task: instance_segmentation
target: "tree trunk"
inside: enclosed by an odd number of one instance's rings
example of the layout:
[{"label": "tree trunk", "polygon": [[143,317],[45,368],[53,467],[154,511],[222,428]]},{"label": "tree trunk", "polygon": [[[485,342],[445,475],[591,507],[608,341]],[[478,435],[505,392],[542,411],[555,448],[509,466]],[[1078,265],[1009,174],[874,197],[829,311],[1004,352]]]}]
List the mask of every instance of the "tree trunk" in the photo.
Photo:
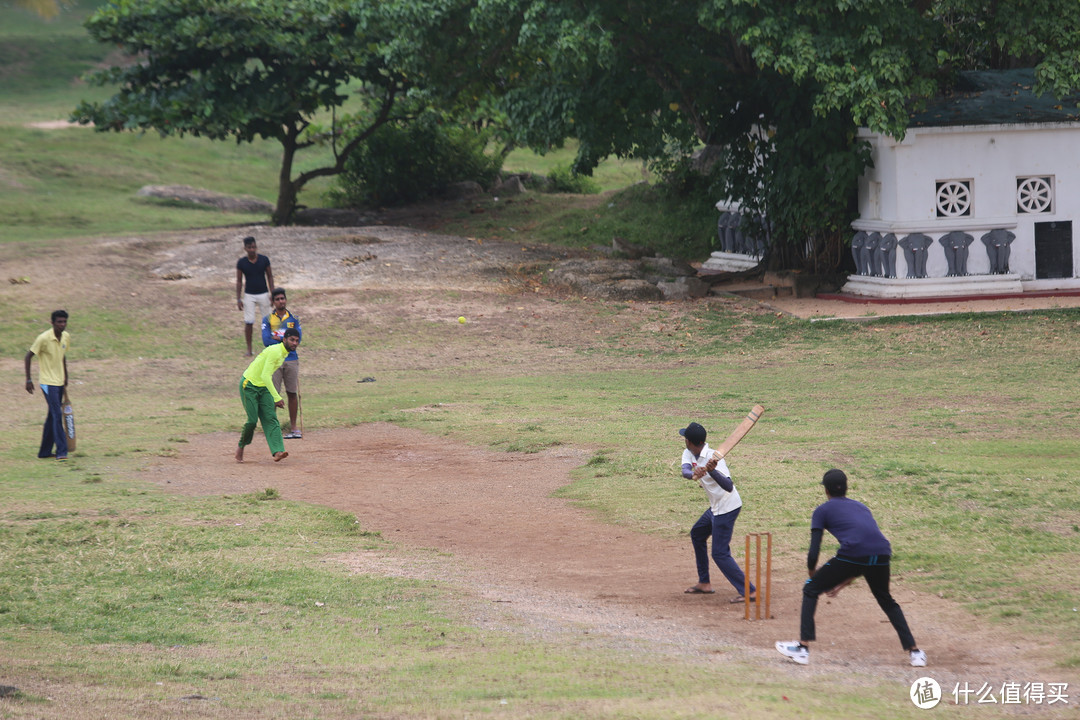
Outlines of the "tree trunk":
[{"label": "tree trunk", "polygon": [[288,128],[285,137],[281,140],[283,147],[283,153],[279,176],[277,203],[272,218],[272,223],[276,226],[288,225],[296,208],[297,196],[297,187],[291,178],[291,173],[294,157],[297,150],[297,139],[300,131],[293,126]]}]

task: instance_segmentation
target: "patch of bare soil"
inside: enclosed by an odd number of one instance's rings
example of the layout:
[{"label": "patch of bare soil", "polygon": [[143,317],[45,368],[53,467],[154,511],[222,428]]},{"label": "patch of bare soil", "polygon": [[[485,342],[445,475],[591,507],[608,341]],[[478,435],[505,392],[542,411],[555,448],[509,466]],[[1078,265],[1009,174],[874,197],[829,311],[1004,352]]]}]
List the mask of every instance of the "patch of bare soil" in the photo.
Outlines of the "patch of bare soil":
[{"label": "patch of bare soil", "polygon": [[[193,438],[176,458],[164,458],[147,470],[146,477],[170,491],[194,496],[259,492],[273,486],[285,498],[325,505],[355,514],[364,529],[378,531],[398,547],[388,552],[361,551],[333,559],[362,574],[384,574],[435,581],[455,588],[467,599],[463,612],[481,627],[546,637],[570,635],[633,653],[663,653],[760,662],[775,673],[828,674],[834,680],[857,684],[876,678],[908,683],[927,673],[951,689],[953,682],[1049,681],[1059,675],[1037,642],[1021,637],[1002,637],[1000,629],[988,628],[950,602],[894,583],[893,590],[931,664],[928,669],[910,668],[893,631],[863,583],[818,606],[819,638],[810,667],[794,666],[774,652],[773,641],[796,637],[804,569],[802,555],[783,563],[776,547],[769,620],[745,621],[743,605],[729,602],[737,593],[720,578],[714,595],[686,595],[682,591],[696,580],[689,540],[672,541],[605,524],[551,494],[569,481],[569,471],[587,458],[579,451],[561,449],[535,454],[513,454],[447,443],[419,432],[386,424],[371,424],[348,429],[309,432],[303,440],[287,440],[290,457],[275,464],[265,447],[253,443],[243,464],[234,463],[235,434],[220,433]],[[437,490],[417,478],[437,478]]]},{"label": "patch of bare soil", "polygon": [[[796,637],[804,569],[801,555],[775,566],[769,621],[745,622],[742,605],[728,604],[735,592],[720,579],[716,595],[694,596],[681,592],[696,580],[689,540],[671,541],[603,523],[551,494],[569,481],[569,470],[586,460],[580,452],[563,449],[525,456],[445,443],[413,430],[378,424],[330,431],[309,431],[303,440],[289,441],[290,458],[276,465],[258,442],[250,447],[245,464],[232,462],[236,436],[222,433],[193,438],[175,458],[161,459],[146,475],[172,492],[196,495],[255,492],[273,486],[286,498],[330,506],[355,514],[363,526],[396,543],[393,552],[360,552],[336,559],[358,572],[428,579],[456,587],[467,601],[465,611],[479,626],[546,636],[566,634],[636,652],[702,656],[720,661],[731,658],[758,661],[775,673],[823,673],[856,684],[870,678],[908,682],[928,673],[942,683],[1062,680],[1045,646],[1028,638],[1002,635],[946,600],[894,583],[894,592],[931,664],[928,670],[911,668],[884,616],[862,583],[819,605],[819,638],[810,667],[796,667],[776,654],[772,642]],[[397,227],[374,226],[361,228],[243,228],[202,235],[172,236],[152,263],[155,277],[174,275],[195,286],[229,283],[242,236],[253,233],[272,260],[280,284],[311,289],[319,313],[353,312],[364,296],[334,294],[355,288],[409,294],[409,317],[450,320],[458,314],[491,318],[484,331],[510,343],[531,325],[532,341],[552,332],[561,341],[589,342],[589,332],[530,277],[531,270],[558,260],[562,252],[541,246],[480,241]],[[791,299],[761,306],[761,312],[783,311],[802,316],[840,316],[846,303]],[[677,304],[640,302],[623,323],[646,322],[650,305],[677,312]],[[986,300],[991,309],[1012,309],[1024,303]],[[438,478],[437,489],[416,479]],[[402,356],[403,366],[426,360]],[[391,327],[393,312],[379,315]],[[883,316],[891,305],[873,309]]]}]

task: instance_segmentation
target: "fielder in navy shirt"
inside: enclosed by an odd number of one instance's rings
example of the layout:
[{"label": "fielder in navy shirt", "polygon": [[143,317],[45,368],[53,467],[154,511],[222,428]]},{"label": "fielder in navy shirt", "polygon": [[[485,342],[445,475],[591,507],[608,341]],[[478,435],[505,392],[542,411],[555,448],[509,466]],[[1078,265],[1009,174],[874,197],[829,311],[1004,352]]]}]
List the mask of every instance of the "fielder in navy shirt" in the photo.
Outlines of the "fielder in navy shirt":
[{"label": "fielder in navy shirt", "polygon": [[[880,530],[870,510],[861,503],[847,498],[847,477],[841,470],[833,469],[825,473],[822,481],[828,500],[814,510],[811,522],[811,540],[807,558],[809,577],[803,588],[799,642],[776,642],[777,651],[800,664],[807,664],[809,651],[806,643],[816,640],[815,617],[818,598],[822,592],[833,596],[858,576],[864,577],[873,595],[894,628],[902,646],[909,654],[911,666],[921,667],[926,665],[926,654],[917,647],[902,610],[889,592],[891,545]],[[822,539],[826,530],[841,543],[837,554],[817,570]]]}]

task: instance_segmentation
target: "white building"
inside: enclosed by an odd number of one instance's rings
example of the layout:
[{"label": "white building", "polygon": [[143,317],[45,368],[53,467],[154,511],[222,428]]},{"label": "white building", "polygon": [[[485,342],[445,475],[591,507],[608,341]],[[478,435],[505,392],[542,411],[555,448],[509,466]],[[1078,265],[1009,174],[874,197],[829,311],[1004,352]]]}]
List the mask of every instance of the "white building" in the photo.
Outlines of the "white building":
[{"label": "white building", "polygon": [[873,164],[859,182],[859,217],[853,224],[852,256],[857,269],[842,290],[846,294],[887,298],[985,295],[1080,288],[1080,254],[1072,219],[1080,215],[1080,121],[1075,98],[1064,102],[1032,95],[1032,71],[967,73],[967,87],[915,117],[903,141],[865,130],[859,135],[871,145]]}]

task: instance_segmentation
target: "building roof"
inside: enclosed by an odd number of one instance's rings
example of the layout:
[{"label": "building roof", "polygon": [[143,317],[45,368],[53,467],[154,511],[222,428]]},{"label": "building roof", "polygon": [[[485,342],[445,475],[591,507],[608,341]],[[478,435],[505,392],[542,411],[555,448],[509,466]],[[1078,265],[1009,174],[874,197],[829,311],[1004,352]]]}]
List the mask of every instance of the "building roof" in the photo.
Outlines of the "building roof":
[{"label": "building roof", "polygon": [[1058,100],[1051,94],[1037,96],[1032,92],[1035,82],[1034,69],[1028,68],[1008,71],[966,71],[961,73],[956,86],[945,93],[930,100],[925,111],[912,114],[910,127],[960,126],[965,125],[1052,123],[1074,122],[1080,120],[1080,93]]}]

